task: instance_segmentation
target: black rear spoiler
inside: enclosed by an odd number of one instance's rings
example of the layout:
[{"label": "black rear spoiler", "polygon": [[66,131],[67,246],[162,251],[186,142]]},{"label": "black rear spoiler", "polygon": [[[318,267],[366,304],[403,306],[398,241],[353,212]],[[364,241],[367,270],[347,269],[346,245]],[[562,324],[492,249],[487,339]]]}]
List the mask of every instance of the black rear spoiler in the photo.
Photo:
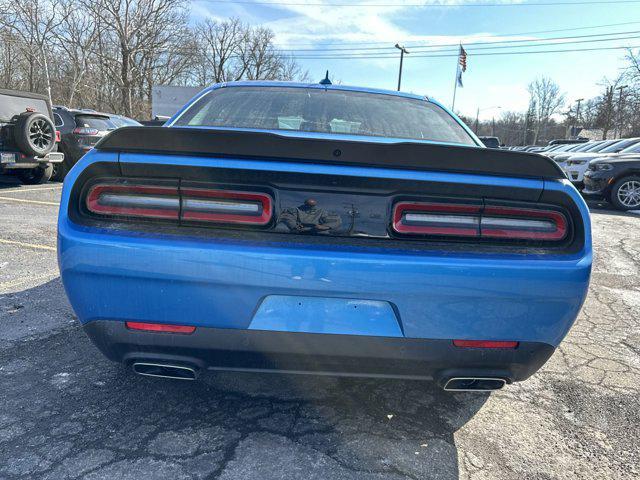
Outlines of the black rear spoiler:
[{"label": "black rear spoiler", "polygon": [[397,143],[383,143],[372,141],[355,141],[339,139],[300,138],[266,132],[168,127],[123,127],[109,134],[99,141],[95,148],[103,151],[244,158],[266,160],[349,165],[493,175],[542,179],[566,179],[562,170],[550,159],[541,155],[484,148],[433,144],[405,141]]}]

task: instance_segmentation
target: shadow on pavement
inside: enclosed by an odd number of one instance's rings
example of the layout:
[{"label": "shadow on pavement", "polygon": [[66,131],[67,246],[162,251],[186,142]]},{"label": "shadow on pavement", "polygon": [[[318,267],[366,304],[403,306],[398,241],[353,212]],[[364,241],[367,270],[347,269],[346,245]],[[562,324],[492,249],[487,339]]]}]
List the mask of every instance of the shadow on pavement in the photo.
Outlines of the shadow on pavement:
[{"label": "shadow on pavement", "polygon": [[[453,434],[470,420],[488,399],[488,394],[449,394],[426,382],[247,373],[208,373],[196,382],[155,379],[136,376],[120,365],[106,361],[85,335],[77,323],[62,325],[55,333],[45,332],[5,344],[0,351],[0,454],[0,476],[36,478],[121,478],[188,479],[192,478],[295,479],[345,479],[458,478],[458,455]],[[10,297],[33,298],[43,295],[65,295],[58,279]],[[28,311],[28,322],[38,322],[44,311]],[[0,318],[6,316],[4,296],[0,298]]]}]

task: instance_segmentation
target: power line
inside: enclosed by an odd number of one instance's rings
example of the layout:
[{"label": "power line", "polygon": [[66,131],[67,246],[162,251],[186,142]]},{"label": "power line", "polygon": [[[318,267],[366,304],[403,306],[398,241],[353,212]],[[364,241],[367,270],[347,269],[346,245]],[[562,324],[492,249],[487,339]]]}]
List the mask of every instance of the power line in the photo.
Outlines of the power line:
[{"label": "power line", "polygon": [[[505,52],[489,52],[472,54],[474,57],[479,56],[493,56],[516,55],[541,54],[548,53],[583,52],[628,49],[633,49],[640,48],[640,45],[635,45],[633,46],[601,47],[597,48],[579,49],[563,49],[549,50],[527,51]],[[364,57],[352,56],[326,56],[322,57],[314,56],[301,56],[293,55],[293,58],[298,59],[320,59],[324,60],[331,59],[368,59],[395,59],[391,56],[368,56]],[[426,58],[449,57],[458,57],[456,53],[437,54],[417,54],[412,56],[412,58]]]},{"label": "power line", "polygon": [[[618,32],[610,33],[572,36],[557,37],[530,39],[506,40],[502,40],[482,42],[464,42],[464,46],[487,45],[526,43],[532,43],[548,41],[567,40],[600,37],[612,37],[618,35],[628,35],[640,33],[640,31],[634,31]],[[392,50],[396,47],[390,47],[385,47],[347,48],[349,47],[339,48],[294,49],[279,49],[284,52],[308,52],[331,51],[358,51],[381,50]],[[458,47],[460,42],[455,43],[430,45],[408,45],[407,48],[418,49],[435,49],[445,47]],[[595,41],[611,40],[612,39],[590,40]],[[567,43],[574,43],[572,42],[564,42]]]},{"label": "power line", "polygon": [[626,4],[635,4],[640,3],[640,0],[583,0],[574,2],[568,1],[550,1],[530,3],[460,3],[454,4],[430,3],[337,3],[301,2],[291,2],[256,0],[205,0],[210,3],[229,4],[238,4],[274,6],[311,6],[334,7],[351,7],[382,8],[395,7],[438,8],[483,7],[525,7],[558,6],[583,6],[587,5]]},{"label": "power line", "polygon": [[[605,42],[636,39],[640,38],[638,35],[632,35],[620,37],[601,39],[583,40],[560,42],[539,43],[528,45],[505,45],[477,47],[473,49],[466,49],[470,55],[477,55],[476,52],[484,50],[496,50],[509,48],[514,49],[532,48],[544,46],[562,46],[566,45]],[[301,55],[307,57],[313,56],[319,58],[378,58],[393,57],[394,52],[374,52],[334,54],[324,54],[320,50],[315,54],[310,53]],[[439,50],[412,50],[412,53],[457,53],[457,49],[446,48]],[[464,48],[468,47],[465,43]],[[296,52],[291,54],[295,56]]]},{"label": "power line", "polygon": [[[509,33],[501,35],[501,37],[508,37],[530,35],[549,33],[554,33],[574,31],[622,26],[640,24],[640,20],[635,22],[628,22],[608,24],[590,26],[567,28],[548,30],[533,31],[516,33]],[[392,42],[391,40],[387,41],[376,41],[364,42],[366,41],[357,42],[340,40],[340,45],[347,43],[353,45],[378,45],[383,44],[387,45]],[[335,45],[335,43],[327,42],[308,42],[306,43],[296,42],[297,45],[301,45],[308,46],[306,45],[317,46],[325,44],[330,45]]]}]

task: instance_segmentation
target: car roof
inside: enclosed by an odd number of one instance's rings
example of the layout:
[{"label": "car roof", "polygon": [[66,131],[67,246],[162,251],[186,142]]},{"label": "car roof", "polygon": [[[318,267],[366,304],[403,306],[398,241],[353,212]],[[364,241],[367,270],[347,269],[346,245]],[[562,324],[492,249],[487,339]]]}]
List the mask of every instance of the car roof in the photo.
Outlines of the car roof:
[{"label": "car roof", "polygon": [[318,89],[342,91],[348,91],[389,95],[415,99],[433,101],[429,97],[406,92],[402,92],[391,90],[344,85],[293,82],[281,81],[248,81],[239,81],[219,83],[206,88],[202,93],[219,88],[236,87],[282,87],[297,88]]},{"label": "car roof", "polygon": [[94,111],[93,110],[77,109],[68,108],[63,106],[55,106],[53,109],[55,113],[60,110],[67,112],[74,116],[79,115],[83,115],[100,117],[105,118],[110,118],[110,114]]},{"label": "car roof", "polygon": [[48,104],[49,100],[47,96],[35,93],[23,91],[3,89],[0,89],[0,94],[4,95],[21,97],[26,98],[31,98],[46,101]]}]

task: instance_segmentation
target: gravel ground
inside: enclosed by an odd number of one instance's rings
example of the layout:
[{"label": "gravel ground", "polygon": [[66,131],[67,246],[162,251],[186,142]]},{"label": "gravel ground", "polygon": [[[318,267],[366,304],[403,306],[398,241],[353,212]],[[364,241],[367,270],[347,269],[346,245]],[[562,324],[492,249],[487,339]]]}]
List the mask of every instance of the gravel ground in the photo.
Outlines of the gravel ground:
[{"label": "gravel ground", "polygon": [[23,188],[0,177],[0,479],[261,479],[415,479],[640,478],[640,215],[622,214],[593,203],[595,261],[591,291],[578,322],[548,364],[531,379],[491,394],[447,394],[423,382],[229,373],[209,374],[197,382],[164,381],[138,377],[103,358],[82,332],[67,301],[56,269],[55,226],[60,184]]}]

